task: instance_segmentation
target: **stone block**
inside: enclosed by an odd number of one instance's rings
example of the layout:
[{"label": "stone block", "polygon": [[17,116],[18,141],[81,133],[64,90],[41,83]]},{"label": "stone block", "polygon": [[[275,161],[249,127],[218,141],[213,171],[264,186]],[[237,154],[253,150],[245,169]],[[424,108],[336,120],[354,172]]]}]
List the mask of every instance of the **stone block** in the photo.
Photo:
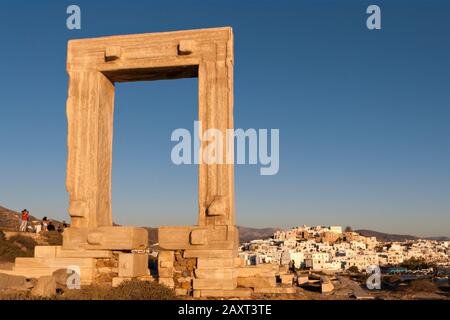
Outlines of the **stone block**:
[{"label": "stone block", "polygon": [[50,276],[43,276],[38,279],[36,284],[32,290],[31,289],[31,293],[33,296],[40,297],[50,298],[56,294],[56,282],[54,277]]},{"label": "stone block", "polygon": [[207,268],[207,269],[196,268],[194,272],[195,273],[195,277],[199,279],[223,279],[236,278],[237,274],[237,273],[234,268],[221,268],[211,269]]},{"label": "stone block", "polygon": [[309,279],[308,275],[298,275],[297,277],[297,281],[298,285],[301,285],[308,284]]},{"label": "stone block", "polygon": [[232,278],[228,279],[193,279],[193,288],[196,289],[224,289],[228,290],[235,289],[237,286],[237,282],[236,278]]},{"label": "stone block", "polygon": [[147,248],[148,244],[148,233],[146,229],[134,227],[99,227],[89,231],[87,240],[89,244],[86,249],[130,250]]},{"label": "stone block", "polygon": [[56,282],[57,286],[57,287],[61,288],[61,287],[63,288],[67,286],[67,282],[71,273],[68,273],[67,269],[60,269],[53,272],[52,275]]},{"label": "stone block", "polygon": [[39,258],[55,258],[57,255],[57,249],[61,247],[59,246],[35,246],[34,251],[34,257]]},{"label": "stone block", "polygon": [[227,290],[220,290],[204,289],[200,290],[200,296],[203,297],[214,297],[221,298],[219,297],[228,298],[234,298],[232,297],[241,298],[247,298],[251,297],[253,291],[249,288],[235,288],[237,289]]},{"label": "stone block", "polygon": [[167,278],[172,278],[174,273],[174,252],[172,251],[160,251],[158,255],[158,273],[160,277]]},{"label": "stone block", "polygon": [[[174,251],[169,251],[163,250],[159,252],[158,257],[158,262],[160,267],[168,267],[173,266],[174,260]],[[162,265],[163,263],[164,261],[164,265]],[[166,263],[168,264],[165,264]]]},{"label": "stone block", "polygon": [[230,268],[234,266],[235,262],[234,258],[198,258],[197,261],[197,268],[202,269],[206,269],[211,268],[215,269],[216,268]]},{"label": "stone block", "polygon": [[293,294],[297,293],[296,288],[294,287],[283,287],[278,286],[274,287],[255,287],[254,289],[254,293],[257,294]]},{"label": "stone block", "polygon": [[63,246],[61,246],[65,249],[80,249],[84,248],[87,244],[87,238],[89,229],[87,228],[81,228],[69,227],[64,230],[63,237]]},{"label": "stone block", "polygon": [[134,277],[143,276],[149,274],[148,265],[148,254],[123,253],[119,253],[119,268],[118,273],[119,277]]},{"label": "stone block", "polygon": [[63,249],[80,249],[107,250],[126,250],[143,249],[148,246],[148,234],[147,229],[135,227],[129,227],[109,226],[111,227],[83,228],[67,228],[63,234]]},{"label": "stone block", "polygon": [[19,275],[23,275],[27,277],[34,277],[51,276],[56,271],[60,269],[68,269],[79,268],[81,281],[81,285],[87,285],[92,283],[96,270],[95,259],[91,258],[17,258],[13,269],[14,273]]},{"label": "stone block", "polygon": [[158,279],[158,283],[162,285],[164,285],[170,288],[174,288],[175,286],[173,278],[161,277]]},{"label": "stone block", "polygon": [[234,258],[234,267],[245,267],[246,265],[245,260],[242,258],[241,258],[237,257],[239,258]]},{"label": "stone block", "polygon": [[2,273],[0,273],[0,291],[5,289],[24,290],[29,289],[32,284],[30,284],[32,283],[25,278],[27,277],[22,276],[12,275],[3,273],[3,271],[4,270],[0,270]]},{"label": "stone block", "polygon": [[188,295],[188,291],[189,292],[187,289],[177,288],[175,290],[175,295],[178,296],[184,296]]},{"label": "stone block", "polygon": [[200,298],[201,296],[201,290],[193,290],[193,297],[196,298]]},{"label": "stone block", "polygon": [[56,252],[56,257],[61,258],[112,258],[113,256],[113,251],[109,250],[98,250],[76,249],[65,249],[62,247],[57,247]]},{"label": "stone block", "polygon": [[248,266],[236,268],[238,278],[239,277],[275,277],[278,266],[273,264],[257,264],[259,265],[252,266]]},{"label": "stone block", "polygon": [[238,231],[236,227],[230,226],[210,226],[206,227],[194,226],[164,226],[158,228],[158,240],[160,248],[167,250],[195,250],[201,248],[201,249],[218,250],[237,250],[239,242],[237,241]]},{"label": "stone block", "polygon": [[333,291],[334,289],[334,285],[330,282],[326,283],[321,283],[321,292],[324,293],[328,293]]},{"label": "stone block", "polygon": [[207,243],[206,230],[204,229],[195,229],[190,232],[190,244],[195,245],[206,245]]},{"label": "stone block", "polygon": [[276,278],[274,277],[243,277],[245,278],[238,277],[237,279],[237,283],[239,287],[251,288],[266,287],[275,287],[276,285]]},{"label": "stone block", "polygon": [[294,276],[293,274],[288,274],[284,275],[280,275],[281,283],[281,284],[286,285],[292,285]]}]

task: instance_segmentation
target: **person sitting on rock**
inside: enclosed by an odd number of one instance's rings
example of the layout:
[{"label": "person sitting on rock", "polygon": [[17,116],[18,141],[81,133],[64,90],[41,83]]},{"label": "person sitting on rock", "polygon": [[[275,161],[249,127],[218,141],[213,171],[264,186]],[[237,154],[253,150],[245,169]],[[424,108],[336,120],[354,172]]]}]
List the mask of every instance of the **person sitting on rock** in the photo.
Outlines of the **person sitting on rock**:
[{"label": "person sitting on rock", "polygon": [[47,227],[47,231],[55,231],[55,227],[52,222],[53,221],[49,221]]}]

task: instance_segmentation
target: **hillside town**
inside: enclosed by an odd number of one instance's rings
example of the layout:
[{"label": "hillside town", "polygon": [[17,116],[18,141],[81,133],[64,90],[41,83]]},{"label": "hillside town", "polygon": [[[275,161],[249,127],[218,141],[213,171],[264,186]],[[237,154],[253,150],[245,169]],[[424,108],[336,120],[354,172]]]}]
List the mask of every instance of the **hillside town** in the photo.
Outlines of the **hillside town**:
[{"label": "hillside town", "polygon": [[271,238],[255,240],[243,244],[240,248],[240,257],[244,259],[248,265],[253,265],[269,263],[283,265],[294,264],[296,269],[304,269],[316,271],[322,271],[337,272],[351,269],[356,271],[365,272],[369,266],[392,267],[398,266],[411,259],[419,259],[428,263],[446,268],[450,267],[450,242],[417,239],[400,242],[379,242],[376,237],[366,237],[348,229],[344,230],[339,226],[331,226],[327,227],[319,226],[310,227],[303,225],[290,230],[276,231]]}]

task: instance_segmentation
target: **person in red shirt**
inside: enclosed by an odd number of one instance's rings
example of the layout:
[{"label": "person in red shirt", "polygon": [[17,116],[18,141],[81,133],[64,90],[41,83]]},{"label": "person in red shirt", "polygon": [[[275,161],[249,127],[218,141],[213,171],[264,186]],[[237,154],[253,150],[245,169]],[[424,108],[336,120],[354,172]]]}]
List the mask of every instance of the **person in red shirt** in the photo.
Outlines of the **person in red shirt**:
[{"label": "person in red shirt", "polygon": [[28,210],[24,209],[21,213],[21,220],[20,229],[18,229],[22,232],[26,232],[27,228],[28,221],[29,219],[29,214]]}]

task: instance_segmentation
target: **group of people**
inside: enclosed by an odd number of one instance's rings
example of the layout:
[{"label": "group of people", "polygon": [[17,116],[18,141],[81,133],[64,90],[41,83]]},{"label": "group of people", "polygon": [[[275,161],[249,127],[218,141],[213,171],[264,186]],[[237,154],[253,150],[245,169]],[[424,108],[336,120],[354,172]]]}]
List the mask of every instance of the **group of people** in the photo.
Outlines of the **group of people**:
[{"label": "group of people", "polygon": [[19,232],[26,232],[31,231],[29,232],[39,233],[43,231],[57,231],[61,233],[65,231],[63,230],[68,227],[67,223],[64,221],[56,227],[53,222],[46,217],[43,218],[42,221],[35,221],[29,225],[30,216],[28,210],[25,209],[21,211],[20,222]]}]

